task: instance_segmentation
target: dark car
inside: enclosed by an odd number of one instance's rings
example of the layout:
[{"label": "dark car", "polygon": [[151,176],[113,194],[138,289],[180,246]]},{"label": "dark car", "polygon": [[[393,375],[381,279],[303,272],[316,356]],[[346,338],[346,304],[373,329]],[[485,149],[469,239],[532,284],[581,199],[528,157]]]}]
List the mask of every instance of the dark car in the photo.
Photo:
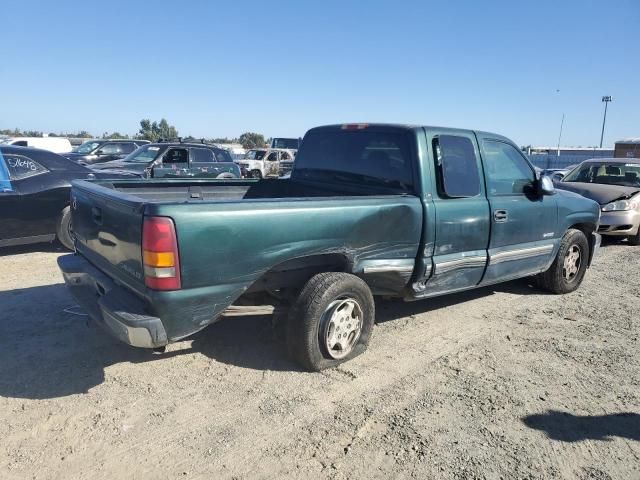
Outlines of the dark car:
[{"label": "dark car", "polygon": [[146,178],[178,177],[213,178],[241,178],[240,168],[233,160],[228,151],[214,146],[201,143],[161,142],[142,146],[123,159],[92,166],[94,170],[102,172],[111,171],[111,172],[131,174]]},{"label": "dark car", "polygon": [[110,139],[97,139],[84,142],[72,152],[63,154],[66,157],[79,163],[87,165],[106,162],[121,159],[128,155],[141,146],[150,143],[146,140]]},{"label": "dark car", "polygon": [[69,203],[70,182],[75,179],[106,178],[113,175],[97,174],[88,168],[52,152],[26,147],[0,146],[0,247],[14,245],[52,241],[57,238],[66,248],[73,249],[70,220]]}]

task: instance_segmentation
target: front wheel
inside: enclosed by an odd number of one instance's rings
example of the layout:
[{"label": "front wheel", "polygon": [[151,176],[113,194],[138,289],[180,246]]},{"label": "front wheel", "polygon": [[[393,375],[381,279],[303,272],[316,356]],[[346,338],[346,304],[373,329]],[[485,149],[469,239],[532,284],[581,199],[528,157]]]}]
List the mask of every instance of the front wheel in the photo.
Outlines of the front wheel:
[{"label": "front wheel", "polygon": [[586,272],[589,255],[589,244],[585,235],[582,231],[575,229],[569,229],[563,237],[556,257],[550,268],[536,277],[537,284],[542,288],[556,294],[566,294],[574,291],[579,287],[582,282]]},{"label": "front wheel", "polygon": [[369,288],[363,280],[351,274],[336,272],[328,272],[315,275],[307,282],[290,311],[287,322],[287,343],[290,354],[304,368],[311,371],[318,371],[336,366],[353,358],[364,352],[368,345],[374,324],[375,308],[373,297]]},{"label": "front wheel", "polygon": [[252,179],[253,178],[257,179],[261,179],[263,178],[262,173],[260,170],[256,169],[255,170],[251,170],[250,174]]},{"label": "front wheel", "polygon": [[633,246],[640,246],[640,226],[636,235],[628,236],[627,239],[629,244]]}]

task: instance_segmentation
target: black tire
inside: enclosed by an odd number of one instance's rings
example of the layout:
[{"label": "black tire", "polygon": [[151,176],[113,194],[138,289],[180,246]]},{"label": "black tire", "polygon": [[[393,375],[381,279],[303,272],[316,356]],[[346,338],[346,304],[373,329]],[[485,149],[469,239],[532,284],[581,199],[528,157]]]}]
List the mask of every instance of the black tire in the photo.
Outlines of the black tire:
[{"label": "black tire", "polygon": [[251,178],[260,179],[264,178],[263,177],[261,171],[256,169],[257,170],[251,170],[250,172]]},{"label": "black tire", "polygon": [[639,246],[640,244],[640,228],[639,226],[637,234],[632,236],[627,237],[628,243],[630,245],[635,246]]},{"label": "black tire", "polygon": [[72,232],[71,215],[70,207],[66,207],[61,214],[56,233],[56,236],[59,242],[66,248],[70,250],[74,250],[74,244]]},{"label": "black tire", "polygon": [[[563,237],[557,254],[550,268],[536,277],[536,282],[539,287],[555,294],[566,294],[574,291],[579,287],[583,280],[587,268],[590,251],[590,247],[586,236],[582,231],[575,229],[569,229]],[[574,263],[572,258],[578,250],[578,263]],[[565,260],[569,261],[571,268],[565,268]],[[577,269],[573,275],[570,273],[573,268]]]},{"label": "black tire", "polygon": [[[286,337],[289,353],[296,362],[309,371],[317,371],[334,367],[359,355],[366,350],[371,337],[375,316],[375,307],[372,294],[366,283],[358,277],[347,273],[329,272],[315,275],[306,283],[289,312]],[[343,341],[352,345],[348,348],[330,351],[327,346],[328,341],[320,341],[321,336],[328,335],[327,319],[338,316],[343,304],[360,311],[354,316],[359,319],[359,332],[353,332],[350,320],[346,334],[349,338]],[[334,327],[333,334],[340,331],[340,326]],[[334,324],[332,319],[329,323]]]}]

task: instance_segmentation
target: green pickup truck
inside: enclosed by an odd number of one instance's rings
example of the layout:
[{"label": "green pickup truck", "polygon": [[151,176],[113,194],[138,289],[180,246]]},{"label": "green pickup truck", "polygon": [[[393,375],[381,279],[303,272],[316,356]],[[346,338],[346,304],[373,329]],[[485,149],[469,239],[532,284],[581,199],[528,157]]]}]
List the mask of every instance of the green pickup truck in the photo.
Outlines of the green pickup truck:
[{"label": "green pickup truck", "polygon": [[319,370],[342,363],[362,353],[369,343],[375,317],[373,296],[399,297],[409,301],[480,287],[522,277],[532,277],[540,287],[554,293],[568,293],[578,288],[600,244],[598,204],[571,192],[555,191],[550,179],[539,176],[513,142],[499,135],[477,131],[404,125],[350,124],[313,128],[304,137],[290,178],[266,180],[152,180],[74,181],[71,196],[76,253],[58,258],[67,286],[89,315],[122,341],[137,347],[159,348],[188,336],[216,321],[230,305],[275,305],[278,330],[285,334],[289,354],[307,370]]}]

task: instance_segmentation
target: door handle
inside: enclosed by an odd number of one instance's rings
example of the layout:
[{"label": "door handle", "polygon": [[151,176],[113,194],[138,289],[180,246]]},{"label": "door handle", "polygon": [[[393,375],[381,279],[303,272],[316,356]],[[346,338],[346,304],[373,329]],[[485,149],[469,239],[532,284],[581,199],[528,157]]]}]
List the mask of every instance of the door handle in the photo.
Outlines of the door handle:
[{"label": "door handle", "polygon": [[494,219],[495,221],[500,223],[505,222],[508,220],[508,214],[507,210],[497,210],[495,211],[494,212]]},{"label": "door handle", "polygon": [[92,207],[91,211],[93,222],[99,225],[103,224],[102,223],[102,213],[101,209],[96,207]]}]

